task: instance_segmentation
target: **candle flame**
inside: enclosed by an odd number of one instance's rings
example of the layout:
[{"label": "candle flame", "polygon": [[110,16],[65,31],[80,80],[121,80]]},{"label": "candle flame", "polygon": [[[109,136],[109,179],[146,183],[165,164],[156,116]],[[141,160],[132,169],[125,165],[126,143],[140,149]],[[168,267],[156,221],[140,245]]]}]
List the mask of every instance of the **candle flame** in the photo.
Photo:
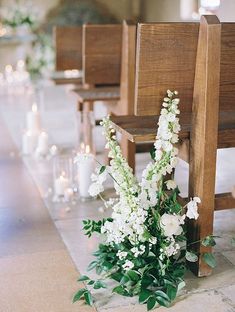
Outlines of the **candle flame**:
[{"label": "candle flame", "polygon": [[5,69],[7,73],[8,72],[12,72],[12,70],[13,70],[11,65],[6,65]]},{"label": "candle flame", "polygon": [[86,145],[85,149],[85,153],[88,153],[86,154],[90,153],[90,146],[88,145]]},{"label": "candle flame", "polygon": [[37,104],[35,102],[32,106],[32,112],[37,112],[38,108],[37,110]]}]

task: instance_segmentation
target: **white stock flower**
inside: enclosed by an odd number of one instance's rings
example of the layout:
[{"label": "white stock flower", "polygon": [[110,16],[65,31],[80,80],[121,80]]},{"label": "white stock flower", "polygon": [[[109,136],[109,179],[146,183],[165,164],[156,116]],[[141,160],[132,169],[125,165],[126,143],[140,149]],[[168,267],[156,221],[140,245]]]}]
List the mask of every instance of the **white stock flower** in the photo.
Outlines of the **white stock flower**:
[{"label": "white stock flower", "polygon": [[123,265],[123,269],[126,271],[131,270],[134,266],[134,264],[129,260],[127,260]]},{"label": "white stock flower", "polygon": [[173,180],[169,180],[165,182],[166,184],[166,186],[168,190],[172,189],[172,190],[176,188],[177,186],[176,182]]},{"label": "white stock flower", "polygon": [[187,211],[186,215],[189,219],[193,219],[197,220],[198,216],[199,218],[198,209],[198,205],[196,204],[201,203],[201,201],[199,197],[194,197],[187,205]]},{"label": "white stock flower", "polygon": [[104,189],[103,185],[100,184],[96,182],[94,183],[92,183],[89,188],[88,190],[89,194],[93,197],[97,196],[99,194],[104,191]]},{"label": "white stock flower", "polygon": [[181,222],[180,216],[164,213],[161,217],[160,223],[163,230],[165,236],[169,237],[175,235],[180,235],[182,232],[182,227],[180,226]]},{"label": "white stock flower", "polygon": [[120,260],[124,260],[126,257],[128,253],[124,251],[120,251],[120,249],[117,253],[117,255]]}]

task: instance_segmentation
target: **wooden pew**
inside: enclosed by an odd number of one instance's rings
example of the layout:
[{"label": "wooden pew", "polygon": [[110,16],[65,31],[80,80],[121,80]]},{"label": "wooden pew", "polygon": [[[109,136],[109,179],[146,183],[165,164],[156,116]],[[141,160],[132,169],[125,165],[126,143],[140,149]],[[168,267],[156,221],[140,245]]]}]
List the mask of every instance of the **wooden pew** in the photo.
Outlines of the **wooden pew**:
[{"label": "wooden pew", "polygon": [[[235,200],[228,194],[220,194],[215,196],[214,192],[215,186],[216,149],[222,147],[235,147],[235,96],[233,90],[235,83],[235,23],[220,23],[216,16],[206,16],[201,19],[200,25],[193,23],[172,23],[140,24],[138,28],[137,47],[135,109],[135,113],[140,116],[114,117],[113,121],[117,128],[132,141],[145,141],[154,140],[158,116],[161,108],[162,100],[167,89],[178,90],[181,101],[180,107],[181,111],[180,120],[182,127],[180,135],[181,140],[190,142],[190,169],[189,196],[199,196],[202,202],[199,208],[200,217],[197,222],[190,222],[189,229],[189,242],[205,237],[213,232],[213,216],[214,210],[226,209],[235,207]],[[203,254],[211,250],[210,246],[201,248],[199,244],[195,244],[195,250],[200,254],[198,262],[192,265],[193,272],[199,276],[205,276],[210,274],[211,270],[202,260]]]},{"label": "wooden pew", "polygon": [[83,25],[83,53],[82,57],[83,69],[83,83],[85,87],[82,89],[76,89],[72,90],[78,95],[78,109],[80,110],[85,105],[93,109],[94,102],[99,101],[112,102],[120,99],[120,77],[121,55],[121,49],[122,25]]},{"label": "wooden pew", "polygon": [[66,78],[63,74],[65,70],[71,70],[75,69],[81,71],[82,69],[82,26],[56,26],[53,30],[54,43],[55,47],[56,54],[55,67],[56,72],[52,75],[52,79],[58,84],[73,83],[78,84],[82,84],[82,77],[76,78]]}]

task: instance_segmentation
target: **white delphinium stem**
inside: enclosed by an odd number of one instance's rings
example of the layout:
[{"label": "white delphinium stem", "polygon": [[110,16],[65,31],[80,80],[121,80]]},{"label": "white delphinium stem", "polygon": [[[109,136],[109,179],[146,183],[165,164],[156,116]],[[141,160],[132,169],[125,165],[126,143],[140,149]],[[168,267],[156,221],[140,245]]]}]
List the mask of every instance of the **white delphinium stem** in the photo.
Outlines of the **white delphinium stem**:
[{"label": "white delphinium stem", "polygon": [[164,98],[163,107],[164,107],[161,112],[158,123],[158,127],[156,139],[154,146],[155,146],[155,157],[154,162],[149,163],[146,168],[143,172],[141,184],[141,190],[140,200],[143,204],[147,204],[151,206],[155,206],[158,201],[156,194],[156,192],[161,190],[162,186],[162,181],[163,177],[167,174],[171,174],[177,163],[177,157],[178,149],[173,146],[174,144],[178,142],[178,134],[180,130],[179,120],[176,116],[180,113],[178,106],[180,100],[177,98],[173,98],[173,96],[178,95],[177,91],[172,92],[168,90],[168,97]]}]

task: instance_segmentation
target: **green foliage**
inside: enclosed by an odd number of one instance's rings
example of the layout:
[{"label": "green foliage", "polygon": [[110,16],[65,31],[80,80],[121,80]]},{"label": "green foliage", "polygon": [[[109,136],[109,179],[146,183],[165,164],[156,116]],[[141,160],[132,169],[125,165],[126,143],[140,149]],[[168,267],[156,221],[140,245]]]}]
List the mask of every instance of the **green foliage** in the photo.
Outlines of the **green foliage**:
[{"label": "green foliage", "polygon": [[204,253],[203,255],[203,259],[206,263],[206,264],[212,268],[215,268],[216,264],[216,261],[214,255],[211,253]]},{"label": "green foliage", "polygon": [[112,221],[112,219],[110,218],[106,219],[100,220],[99,221],[89,220],[83,220],[83,230],[85,231],[85,235],[87,235],[88,237],[92,237],[91,236],[94,232],[101,233],[101,228],[107,220],[108,221]]},{"label": "green foliage", "polygon": [[216,245],[216,240],[215,242],[214,236],[211,235],[206,237],[202,240],[201,244],[206,247],[211,246],[212,246],[212,247]]},{"label": "green foliage", "polygon": [[235,246],[235,237],[232,237],[231,240],[231,244],[234,248]]},{"label": "green foliage", "polygon": [[194,253],[190,251],[186,251],[185,257],[187,261],[192,262],[196,262],[198,260],[198,256]]},{"label": "green foliage", "polygon": [[73,299],[73,303],[75,303],[77,301],[82,299],[85,300],[85,303],[91,306],[92,304],[93,306],[93,298],[90,292],[85,288],[80,289],[74,296]]},{"label": "green foliage", "polygon": [[99,176],[101,174],[105,171],[106,167],[107,166],[102,165],[104,166],[101,166],[99,172]]}]

